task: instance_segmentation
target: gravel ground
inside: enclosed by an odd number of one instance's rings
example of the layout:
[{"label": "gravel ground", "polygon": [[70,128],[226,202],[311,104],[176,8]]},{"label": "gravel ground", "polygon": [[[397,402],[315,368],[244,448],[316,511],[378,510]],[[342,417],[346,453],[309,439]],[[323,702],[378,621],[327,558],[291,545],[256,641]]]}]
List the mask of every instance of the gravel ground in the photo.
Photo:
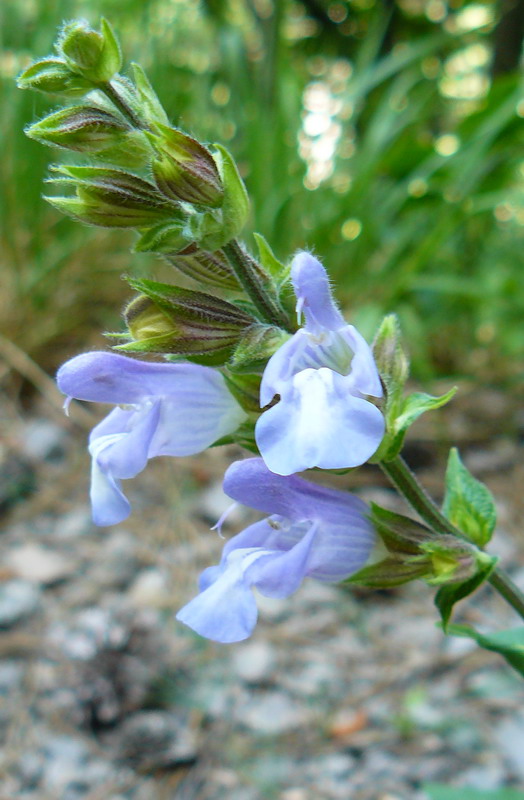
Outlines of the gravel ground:
[{"label": "gravel ground", "polygon": [[[478,650],[467,640],[445,638],[439,629],[430,591],[420,582],[389,592],[345,591],[308,581],[287,601],[260,599],[261,620],[252,639],[223,647],[200,639],[174,620],[174,612],[195,593],[198,570],[217,560],[222,541],[208,528],[229,503],[220,490],[223,468],[240,453],[231,447],[188,460],[159,459],[128,486],[134,512],[130,519],[108,530],[93,527],[87,503],[88,464],[83,431],[38,402],[26,413],[4,397],[0,452],[1,565],[0,570],[0,726],[3,740],[0,800],[266,800],[426,800],[423,784],[437,782],[483,788],[524,787],[524,694],[521,682],[495,654]],[[499,528],[493,547],[519,584],[524,587],[524,543],[519,525],[523,510],[522,405],[496,391],[479,394],[466,386],[440,421],[418,424],[407,451],[427,486],[437,495],[441,487],[443,441],[458,439],[468,465],[493,488],[499,507]],[[487,587],[462,604],[457,619],[488,628],[514,625],[516,619]],[[376,470],[367,468],[344,478],[364,497],[403,510]],[[252,520],[250,511],[239,509],[228,519],[227,536]]]}]

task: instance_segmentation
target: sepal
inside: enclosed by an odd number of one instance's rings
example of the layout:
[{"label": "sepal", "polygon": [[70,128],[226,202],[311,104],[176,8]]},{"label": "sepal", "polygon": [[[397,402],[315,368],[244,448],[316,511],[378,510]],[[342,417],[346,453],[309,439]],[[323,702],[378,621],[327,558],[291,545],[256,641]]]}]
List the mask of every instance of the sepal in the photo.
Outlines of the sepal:
[{"label": "sepal", "polygon": [[[260,385],[261,379],[259,375],[253,374],[246,374],[240,375],[234,372],[233,374],[226,370],[224,376],[229,389],[242,408],[248,413],[259,415],[260,411],[260,404],[259,400],[260,394]],[[228,363],[228,370],[230,366]]]},{"label": "sepal", "polygon": [[208,252],[199,248],[193,243],[179,251],[166,254],[167,261],[185,275],[197,281],[222,289],[227,289],[239,292],[241,288],[223,251]]},{"label": "sepal", "polygon": [[140,105],[140,111],[141,115],[147,123],[160,123],[165,125],[169,124],[168,117],[145,72],[141,66],[136,63],[131,63],[133,77]]},{"label": "sepal", "polygon": [[258,250],[261,265],[266,270],[267,274],[271,276],[277,287],[280,287],[289,280],[291,272],[291,266],[284,264],[277,259],[265,238],[260,233],[254,233],[253,236],[256,242]]},{"label": "sepal", "polygon": [[65,24],[61,31],[57,46],[59,55],[63,56],[70,69],[93,83],[104,83],[109,81],[120,69],[122,65],[122,56],[120,46],[110,25],[106,20],[101,19],[101,31],[96,31],[90,28],[87,22],[83,20],[76,20]]},{"label": "sepal", "polygon": [[48,57],[35,62],[25,69],[17,78],[17,86],[22,89],[32,89],[46,93],[62,95],[66,97],[82,96],[93,89],[92,83],[81,76],[72,72],[64,60],[52,57]]},{"label": "sepal", "polygon": [[441,586],[435,597],[435,603],[441,616],[443,629],[447,631],[448,624],[451,618],[454,605],[458,602],[471,594],[488,579],[498,562],[498,558],[477,550],[473,550],[473,562],[470,566],[469,573],[461,576],[460,572],[464,569],[455,571],[455,580]]},{"label": "sepal", "polygon": [[414,520],[371,503],[371,521],[388,553],[386,558],[365,568],[350,578],[348,582],[378,588],[389,588],[421,577],[431,585],[442,586],[436,598],[461,598],[460,587],[468,586],[480,576],[471,591],[485,579],[486,570],[491,571],[496,560],[479,551],[467,542],[447,534],[438,534]]},{"label": "sepal", "polygon": [[255,324],[246,330],[236,348],[229,365],[231,370],[246,373],[263,371],[270,357],[290,338],[290,334],[275,326],[260,324]]},{"label": "sepal", "polygon": [[484,547],[490,540],[496,525],[496,509],[493,497],[488,488],[474,477],[465,466],[461,460],[457,448],[451,448],[449,455],[446,473],[446,491],[443,506],[443,513],[468,539],[480,547]]},{"label": "sepal", "polygon": [[230,153],[219,144],[215,144],[216,151],[214,155],[214,160],[218,169],[224,192],[222,207],[222,223],[220,231],[216,239],[211,238],[201,244],[204,248],[214,250],[219,248],[231,240],[237,237],[246,223],[249,213],[249,199],[246,188],[241,178],[234,160]]}]

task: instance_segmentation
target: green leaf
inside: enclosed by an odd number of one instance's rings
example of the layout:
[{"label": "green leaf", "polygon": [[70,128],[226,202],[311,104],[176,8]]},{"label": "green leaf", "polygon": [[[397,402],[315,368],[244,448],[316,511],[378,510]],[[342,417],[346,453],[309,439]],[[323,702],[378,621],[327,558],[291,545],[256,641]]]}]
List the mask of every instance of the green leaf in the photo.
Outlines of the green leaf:
[{"label": "green leaf", "polygon": [[453,624],[448,626],[447,633],[461,637],[470,638],[477,642],[483,648],[501,654],[514,669],[524,676],[524,626],[505,630],[489,634],[481,634],[469,626]]},{"label": "green leaf", "polygon": [[458,583],[448,583],[440,588],[435,597],[435,603],[441,615],[444,631],[448,633],[448,625],[454,605],[459,601],[470,595],[483,583],[488,579],[498,560],[496,557],[492,557],[482,553],[478,553],[476,561],[476,565],[478,570],[473,576],[462,582]]},{"label": "green leaf", "polygon": [[460,787],[453,787],[442,784],[433,783],[423,785],[423,790],[431,800],[524,800],[524,792],[514,789],[481,790],[476,788]]},{"label": "green leaf", "polygon": [[444,395],[437,397],[424,393],[416,392],[409,395],[404,401],[400,415],[396,418],[396,428],[397,432],[406,431],[409,426],[420,416],[427,411],[438,409],[450,401],[457,391],[457,387],[454,387]]},{"label": "green leaf", "polygon": [[395,458],[401,450],[406,432],[411,424],[426,411],[437,409],[449,402],[457,391],[457,387],[453,387],[450,391],[440,397],[436,397],[425,393],[416,392],[409,395],[402,400],[396,402],[387,415],[387,431],[379,448],[372,458],[372,462],[389,461]]},{"label": "green leaf", "polygon": [[443,507],[443,512],[453,524],[473,542],[481,547],[485,546],[490,540],[496,525],[496,510],[494,500],[490,492],[485,485],[472,476],[461,460],[457,449],[453,447],[450,451],[446,473],[446,492]]}]

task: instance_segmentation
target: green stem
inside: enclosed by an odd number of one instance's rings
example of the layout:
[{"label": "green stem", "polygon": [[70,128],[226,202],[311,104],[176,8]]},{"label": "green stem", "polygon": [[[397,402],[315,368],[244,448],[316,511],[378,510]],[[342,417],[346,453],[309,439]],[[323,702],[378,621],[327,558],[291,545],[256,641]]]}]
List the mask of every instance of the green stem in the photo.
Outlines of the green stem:
[{"label": "green stem", "polygon": [[[426,491],[420,484],[414,474],[400,455],[393,460],[388,462],[380,462],[380,467],[402,495],[425,522],[434,530],[440,533],[450,534],[467,541],[467,537],[446,518]],[[491,585],[524,620],[524,595],[503,570],[499,567],[495,567],[487,580]]]},{"label": "green stem", "polygon": [[240,284],[259,312],[263,320],[272,324],[282,327],[286,330],[290,330],[290,323],[288,317],[280,306],[276,297],[267,291],[263,283],[252,259],[244,252],[237,240],[233,240],[222,247]]},{"label": "green stem", "polygon": [[133,109],[123,99],[110,81],[104,83],[99,85],[99,89],[104,93],[109,100],[113,103],[135,128],[142,130],[147,129],[147,127],[135,113]]}]

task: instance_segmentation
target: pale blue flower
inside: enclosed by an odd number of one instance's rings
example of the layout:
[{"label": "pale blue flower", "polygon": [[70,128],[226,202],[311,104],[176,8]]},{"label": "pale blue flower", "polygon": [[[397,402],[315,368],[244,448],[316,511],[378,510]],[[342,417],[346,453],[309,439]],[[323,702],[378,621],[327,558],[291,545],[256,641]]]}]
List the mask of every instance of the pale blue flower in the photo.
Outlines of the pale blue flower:
[{"label": "pale blue flower", "polygon": [[201,593],[179,611],[177,618],[204,637],[223,643],[240,641],[250,636],[257,621],[257,607],[253,589],[268,597],[282,598],[292,594],[307,576],[326,582],[338,582],[357,571],[366,563],[374,542],[374,531],[367,517],[369,510],[363,501],[350,494],[316,485],[295,476],[285,477],[269,472],[262,459],[254,458],[232,464],[225,474],[224,490],[232,499],[272,515],[248,527],[225,545],[220,564],[206,569],[199,580]]},{"label": "pale blue flower", "polygon": [[276,403],[263,412],[256,425],[256,441],[262,457],[271,471],[281,475],[288,475],[313,467],[328,469],[358,466],[368,460],[376,450],[384,434],[384,419],[379,409],[365,398],[382,396],[381,383],[370,347],[356,329],[345,322],[331,295],[327,273],[319,261],[307,252],[300,252],[293,260],[291,271],[292,282],[297,299],[297,312],[305,316],[305,323],[270,359],[265,369],[261,385],[260,403],[263,408],[276,399]]},{"label": "pale blue flower", "polygon": [[143,470],[149,459],[158,456],[184,456],[198,453],[237,429],[246,416],[227,388],[223,376],[212,368],[186,363],[149,363],[107,352],[92,352],[77,356],[64,364],[58,372],[57,383],[62,393],[78,399],[119,405],[91,431],[89,445],[92,461],[91,499],[94,522],[99,525],[112,525],[126,518],[130,512],[130,505],[121,488],[121,480],[134,477]]}]

